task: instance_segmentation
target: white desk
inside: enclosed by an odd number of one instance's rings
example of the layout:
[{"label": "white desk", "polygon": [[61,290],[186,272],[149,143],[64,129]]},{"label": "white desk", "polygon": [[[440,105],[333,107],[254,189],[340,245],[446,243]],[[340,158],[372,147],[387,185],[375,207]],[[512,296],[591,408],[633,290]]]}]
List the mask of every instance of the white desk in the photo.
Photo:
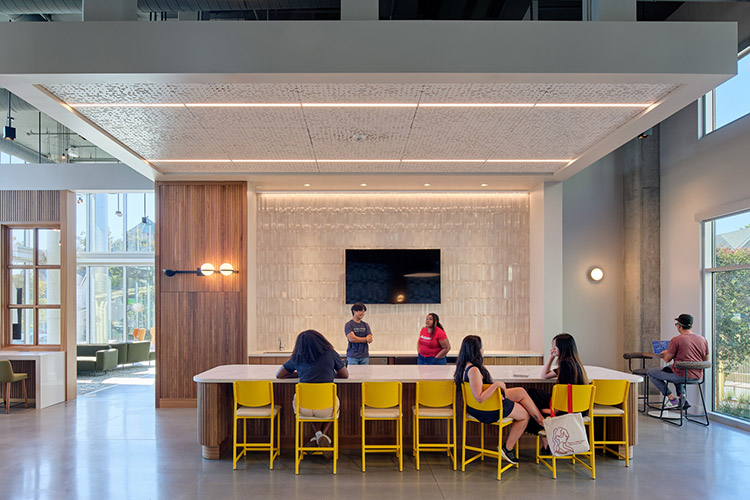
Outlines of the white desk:
[{"label": "white desk", "polygon": [[34,397],[37,409],[43,408],[65,401],[65,353],[61,351],[50,352],[34,351],[24,351],[2,350],[0,354],[0,359],[5,359],[13,361],[33,361],[35,367],[34,376],[35,384],[33,390]]}]

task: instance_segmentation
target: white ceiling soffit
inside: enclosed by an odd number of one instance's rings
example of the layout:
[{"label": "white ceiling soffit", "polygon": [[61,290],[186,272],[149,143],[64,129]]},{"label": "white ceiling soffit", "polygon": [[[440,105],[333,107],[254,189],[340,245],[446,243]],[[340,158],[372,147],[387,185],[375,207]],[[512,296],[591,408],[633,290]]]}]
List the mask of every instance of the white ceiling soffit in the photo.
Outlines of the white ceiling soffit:
[{"label": "white ceiling soffit", "polygon": [[[286,175],[419,174],[530,176],[538,180],[564,180],[701,96],[736,72],[736,26],[725,23],[606,23],[338,22],[256,23],[249,29],[244,23],[132,23],[14,23],[0,31],[0,45],[18,48],[0,53],[0,86],[5,86],[149,178],[188,176]],[[34,46],[51,46],[60,39],[85,48],[85,57],[35,52]],[[214,104],[284,104],[292,106],[221,107]],[[401,105],[381,107],[346,107],[361,103]],[[475,105],[527,104],[523,107],[496,107]]]}]

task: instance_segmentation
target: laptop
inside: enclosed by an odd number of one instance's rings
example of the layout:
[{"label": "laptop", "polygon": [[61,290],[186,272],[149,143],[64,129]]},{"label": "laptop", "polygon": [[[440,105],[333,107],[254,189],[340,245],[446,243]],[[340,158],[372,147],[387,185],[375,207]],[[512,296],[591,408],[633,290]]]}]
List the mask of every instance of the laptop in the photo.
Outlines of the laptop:
[{"label": "laptop", "polygon": [[652,341],[653,350],[654,354],[659,354],[667,350],[669,346],[670,341],[668,340],[658,340],[656,341]]}]

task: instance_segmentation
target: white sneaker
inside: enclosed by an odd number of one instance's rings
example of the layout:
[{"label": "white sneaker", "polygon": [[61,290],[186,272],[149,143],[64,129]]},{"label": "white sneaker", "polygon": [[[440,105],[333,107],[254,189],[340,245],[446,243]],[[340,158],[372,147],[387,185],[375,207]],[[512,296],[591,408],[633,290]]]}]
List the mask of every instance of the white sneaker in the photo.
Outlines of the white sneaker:
[{"label": "white sneaker", "polygon": [[[321,434],[318,438],[318,445],[322,448],[331,448],[332,444],[331,438],[324,434]],[[324,458],[333,458],[333,451],[323,451]]]}]

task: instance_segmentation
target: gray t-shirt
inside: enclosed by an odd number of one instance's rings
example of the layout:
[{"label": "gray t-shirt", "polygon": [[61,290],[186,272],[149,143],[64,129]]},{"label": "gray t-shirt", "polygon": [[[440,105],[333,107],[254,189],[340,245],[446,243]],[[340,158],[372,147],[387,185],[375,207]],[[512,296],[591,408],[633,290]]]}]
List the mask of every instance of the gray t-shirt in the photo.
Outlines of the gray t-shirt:
[{"label": "gray t-shirt", "polygon": [[[365,342],[359,343],[348,342],[348,346],[346,354],[348,358],[358,359],[369,358],[369,344]],[[362,321],[358,323],[353,320],[349,320],[345,325],[345,335],[348,335],[349,332],[353,332],[357,337],[363,338],[372,333],[369,326],[366,322]]]}]

